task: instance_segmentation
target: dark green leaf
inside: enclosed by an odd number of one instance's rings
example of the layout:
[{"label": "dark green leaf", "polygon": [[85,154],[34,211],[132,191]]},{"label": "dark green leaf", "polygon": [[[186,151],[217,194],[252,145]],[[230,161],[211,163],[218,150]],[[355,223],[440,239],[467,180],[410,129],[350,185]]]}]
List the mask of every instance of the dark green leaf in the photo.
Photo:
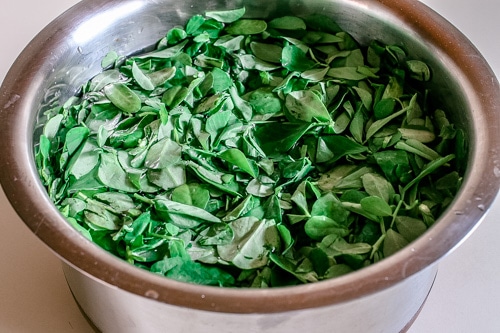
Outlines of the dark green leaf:
[{"label": "dark green leaf", "polygon": [[254,134],[262,149],[267,155],[271,156],[276,154],[285,153],[292,148],[305,133],[309,130],[310,126],[309,124],[297,123],[285,123],[270,122],[256,125]]},{"label": "dark green leaf", "polygon": [[282,111],[282,102],[270,89],[266,88],[260,88],[248,94],[248,102],[255,112],[259,114],[274,114],[278,113]]},{"label": "dark green leaf", "polygon": [[282,66],[290,71],[295,72],[293,71],[302,72],[311,69],[315,66],[315,62],[308,57],[304,51],[297,47],[293,45],[288,45],[283,48],[282,52],[281,61]]},{"label": "dark green leaf", "polygon": [[395,223],[398,231],[409,243],[421,236],[427,229],[427,225],[423,221],[419,219],[406,216],[397,216],[395,219]]},{"label": "dark green leaf", "polygon": [[383,253],[385,257],[388,257],[405,247],[408,243],[408,242],[402,235],[391,229],[389,229],[385,237],[383,245]]},{"label": "dark green leaf", "polygon": [[249,44],[254,55],[264,61],[274,63],[280,63],[283,49],[281,46],[277,45],[258,42],[253,42]]}]

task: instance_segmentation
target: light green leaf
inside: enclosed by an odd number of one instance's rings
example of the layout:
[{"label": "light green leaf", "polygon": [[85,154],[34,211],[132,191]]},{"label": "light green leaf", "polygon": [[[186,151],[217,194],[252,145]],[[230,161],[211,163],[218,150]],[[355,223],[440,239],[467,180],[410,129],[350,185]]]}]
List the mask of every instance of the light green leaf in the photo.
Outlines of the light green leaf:
[{"label": "light green leaf", "polygon": [[233,23],[226,28],[227,33],[234,35],[252,35],[261,33],[265,31],[267,27],[267,23],[263,20],[251,19],[242,19]]},{"label": "light green leaf", "polygon": [[218,11],[209,11],[205,12],[205,16],[212,18],[220,22],[225,23],[231,23],[236,21],[242,17],[245,13],[245,7],[240,8],[232,10]]},{"label": "light green leaf", "polygon": [[395,193],[395,191],[391,183],[384,177],[378,174],[374,173],[367,173],[361,176],[363,184],[365,190],[369,195],[378,197],[383,199],[387,204],[389,201]]},{"label": "light green leaf", "polygon": [[234,235],[233,241],[227,245],[217,246],[217,250],[222,259],[231,262],[237,267],[243,269],[253,269],[265,266],[269,259],[268,254],[278,250],[280,246],[280,238],[279,233],[273,220],[259,220],[253,217],[244,217],[231,222],[230,226],[233,231]]},{"label": "light green leaf", "polygon": [[103,91],[108,99],[117,107],[124,112],[130,114],[135,113],[139,111],[141,107],[141,101],[138,95],[123,83],[113,83],[105,86]]},{"label": "light green leaf", "polygon": [[384,199],[377,196],[368,196],[370,197],[363,198],[360,202],[361,206],[367,213],[372,214],[378,216],[391,216],[392,214],[392,210],[391,208]]},{"label": "light green leaf", "polygon": [[113,189],[126,192],[137,192],[138,189],[133,185],[129,178],[127,174],[121,166],[118,161],[117,154],[110,152],[100,152],[100,162],[97,175],[100,182],[106,186]]},{"label": "light green leaf", "polygon": [[331,119],[330,115],[326,107],[317,94],[309,90],[301,90],[299,91],[294,91],[287,95],[285,102],[286,107],[292,117],[298,120],[306,122],[321,121],[329,122]]},{"label": "light green leaf", "polygon": [[134,79],[139,86],[143,89],[145,90],[152,91],[155,87],[155,86],[152,82],[148,76],[146,76],[138,66],[135,60],[132,64],[132,72]]},{"label": "light green leaf", "polygon": [[163,138],[163,139],[152,145],[149,150],[147,154],[145,159],[144,164],[147,168],[154,169],[162,169],[176,164],[180,161],[181,157],[182,149],[180,145],[174,141],[168,138]]},{"label": "light green leaf", "polygon": [[238,167],[256,179],[258,175],[258,167],[255,161],[248,159],[243,152],[235,148],[231,148],[224,151],[219,154],[219,157],[228,162]]}]

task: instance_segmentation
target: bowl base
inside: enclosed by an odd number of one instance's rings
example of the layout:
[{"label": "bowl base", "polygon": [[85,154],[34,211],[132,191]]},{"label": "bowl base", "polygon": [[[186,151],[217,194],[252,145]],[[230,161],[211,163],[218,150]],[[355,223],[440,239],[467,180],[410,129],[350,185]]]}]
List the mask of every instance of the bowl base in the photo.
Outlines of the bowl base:
[{"label": "bowl base", "polygon": [[[76,274],[77,280],[84,276],[72,267],[67,265],[63,261],[63,269],[69,289],[80,311],[94,332],[95,333],[104,333],[105,331],[99,328],[97,324],[92,319],[92,315],[97,315],[92,313],[92,305],[90,308],[89,306],[87,297],[93,298],[89,295],[83,296],[80,289],[84,285],[77,283],[75,285],[75,272]],[[424,288],[418,288],[413,291],[420,290],[421,295],[420,300],[415,305],[419,305],[413,309],[413,315],[405,322],[403,322],[397,325],[382,326],[378,329],[382,328],[384,333],[407,333],[415,321],[417,319],[429,296],[437,276],[437,265],[434,267],[430,267],[429,273],[425,279],[428,282],[418,281],[428,286]],[[141,328],[133,325],[132,332],[141,332]],[[188,331],[194,332],[192,326]],[[91,313],[87,313],[85,309],[90,310]],[[94,290],[92,291],[99,293],[98,291]],[[106,331],[112,327],[112,324]],[[85,282],[89,282],[87,278]],[[73,288],[77,288],[74,291]],[[188,327],[184,327],[185,330]]]}]

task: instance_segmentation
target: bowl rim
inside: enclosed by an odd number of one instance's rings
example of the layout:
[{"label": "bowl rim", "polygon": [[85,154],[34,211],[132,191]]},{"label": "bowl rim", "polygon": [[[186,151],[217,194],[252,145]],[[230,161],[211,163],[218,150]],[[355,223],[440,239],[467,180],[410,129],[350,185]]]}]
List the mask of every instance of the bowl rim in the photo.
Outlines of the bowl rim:
[{"label": "bowl rim", "polygon": [[[499,84],[492,70],[472,43],[454,26],[424,4],[413,0],[344,0],[385,11],[407,26],[414,29],[429,43],[433,44],[457,68],[467,87],[474,87],[470,96],[477,117],[476,134],[479,138],[471,150],[470,164],[464,183],[453,204],[454,211],[449,211],[421,237],[392,256],[358,271],[337,278],[299,286],[265,289],[236,289],[194,285],[168,279],[135,267],[97,247],[72,228],[55,209],[46,195],[35,168],[30,132],[33,121],[30,117],[28,96],[33,90],[38,65],[25,66],[33,61],[33,52],[41,45],[51,46],[63,37],[56,28],[70,23],[66,18],[77,14],[81,17],[89,16],[95,8],[116,4],[122,0],[84,0],[67,11],[41,31],[20,55],[8,73],[0,89],[0,131],[4,136],[0,148],[4,156],[0,161],[0,182],[10,203],[27,226],[63,260],[87,276],[105,283],[144,297],[175,305],[202,310],[231,313],[272,313],[331,305],[359,298],[390,287],[434,264],[461,243],[477,227],[494,200],[500,187],[500,163],[497,159],[497,149],[500,145],[499,126],[500,103]],[[19,149],[20,144],[29,149]],[[483,132],[477,131],[481,124]]]}]

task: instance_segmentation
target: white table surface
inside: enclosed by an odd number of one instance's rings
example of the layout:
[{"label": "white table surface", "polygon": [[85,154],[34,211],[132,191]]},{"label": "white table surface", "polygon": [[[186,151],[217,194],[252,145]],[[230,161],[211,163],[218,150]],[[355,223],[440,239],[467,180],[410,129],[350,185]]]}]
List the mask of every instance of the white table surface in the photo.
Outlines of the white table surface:
[{"label": "white table surface", "polygon": [[[4,193],[0,192],[0,332],[19,333],[62,333],[66,332],[83,333],[93,332],[79,311],[71,296],[63,275],[59,261],[51,251],[33,235],[17,216],[6,199]],[[414,333],[438,332],[443,333],[481,333],[500,332],[500,253],[497,249],[500,232],[500,223],[496,220],[500,213],[500,201],[498,199],[480,226],[462,245],[439,263],[439,273],[433,289],[420,315],[409,332]],[[4,78],[10,66],[24,47],[45,25],[78,1],[76,0],[20,0],[12,1],[2,0],[0,6],[0,82]],[[500,78],[500,0],[422,0],[445,17],[466,34],[482,53]]]}]

